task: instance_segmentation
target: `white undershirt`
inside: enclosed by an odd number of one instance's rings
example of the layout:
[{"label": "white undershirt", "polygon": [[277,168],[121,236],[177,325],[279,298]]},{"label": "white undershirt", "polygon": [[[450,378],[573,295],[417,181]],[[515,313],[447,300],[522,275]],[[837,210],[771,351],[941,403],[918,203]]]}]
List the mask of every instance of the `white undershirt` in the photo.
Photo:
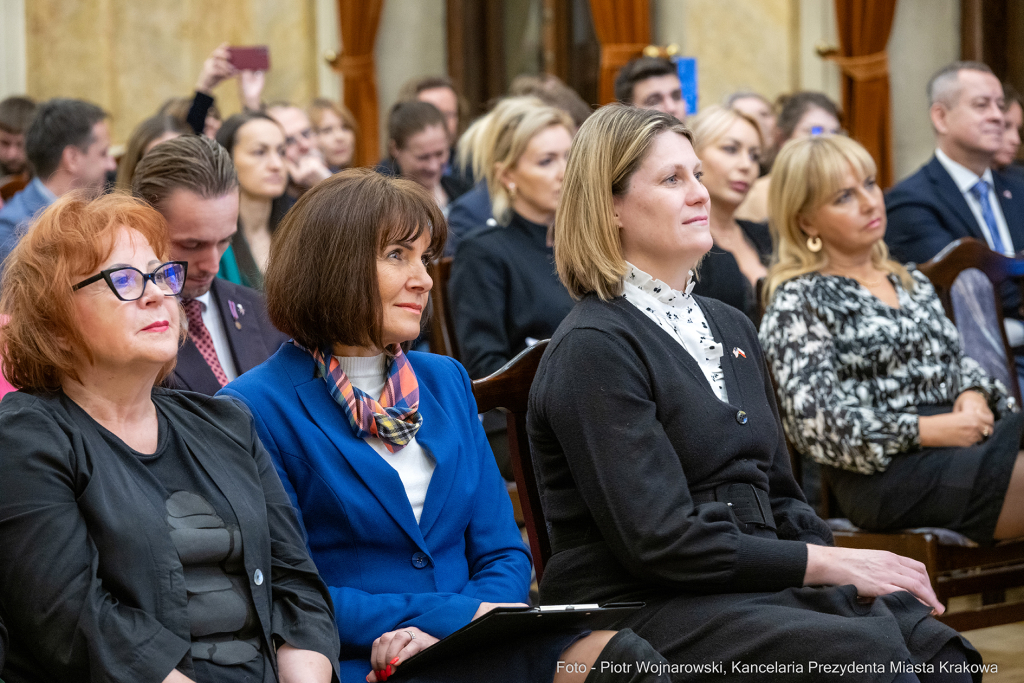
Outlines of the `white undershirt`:
[{"label": "white undershirt", "polygon": [[223,321],[217,308],[212,305],[212,295],[209,291],[195,298],[201,305],[203,323],[210,334],[217,357],[229,381],[236,379],[238,375],[231,351]]},{"label": "white undershirt", "polygon": [[[398,474],[403,485],[417,523],[420,519],[427,492],[436,464],[433,458],[418,443],[415,437],[404,447],[395,453],[389,452],[379,437],[368,437],[364,439]],[[387,357],[383,354],[371,357],[349,357],[335,356],[352,385],[378,400],[383,393],[387,378]]]},{"label": "white undershirt", "polygon": [[[991,169],[986,169],[983,175],[979,176],[971,170],[953,160],[940,149],[936,149],[935,155],[962,193],[984,236],[989,247],[993,248],[993,240],[983,215],[980,202],[970,190],[982,178],[989,184],[988,198],[1004,248],[1003,254],[1013,258],[1018,245],[1013,244],[1001,206],[995,191]],[[1007,316],[1003,323],[1011,346],[1018,346],[1024,343],[1024,323],[1016,319]]]},{"label": "white undershirt", "polygon": [[624,298],[632,304],[676,340],[696,361],[717,397],[724,402],[728,401],[721,361],[723,350],[722,344],[714,339],[702,310],[690,294],[695,284],[692,271],[689,276],[689,283],[685,292],[674,290],[668,285],[627,262],[629,269],[624,279]]}]

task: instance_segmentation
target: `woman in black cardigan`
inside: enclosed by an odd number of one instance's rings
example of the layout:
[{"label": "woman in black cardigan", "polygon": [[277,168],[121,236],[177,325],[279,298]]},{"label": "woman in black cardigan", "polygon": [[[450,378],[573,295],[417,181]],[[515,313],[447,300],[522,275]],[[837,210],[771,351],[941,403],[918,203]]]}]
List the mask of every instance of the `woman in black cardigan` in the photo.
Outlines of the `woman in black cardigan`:
[{"label": "woman in black cardigan", "polygon": [[68,194],[46,210],[11,255],[4,273],[0,308],[11,316],[0,332],[5,374],[20,391],[7,395],[0,406],[0,617],[10,632],[10,646],[0,678],[9,683],[52,681],[108,681],[170,683],[303,681],[325,683],[335,678],[339,646],[329,595],[307,551],[302,528],[249,415],[239,402],[158,388],[159,382],[171,372],[185,325],[178,301],[187,263],[166,261],[169,245],[164,219],[143,202],[115,193],[90,202]]},{"label": "woman in black cardigan", "polygon": [[[863,670],[846,670],[847,681],[929,681],[915,672],[948,661],[966,668],[981,661],[969,643],[928,615],[942,611],[921,563],[885,552],[832,547],[830,530],[809,508],[793,478],[772,390],[754,328],[741,313],[714,300],[689,295],[693,268],[710,246],[708,199],[688,129],[660,112],[611,105],[595,113],[581,128],[571,151],[555,233],[555,252],[559,275],[579,301],[551,339],[532,387],[528,422],[554,551],[540,586],[542,603],[644,600],[648,606],[624,622],[680,668],[674,680],[696,680],[708,673],[738,682],[772,673],[785,680],[818,680],[828,673],[815,662],[863,664]],[[941,680],[971,680],[968,673]]]}]

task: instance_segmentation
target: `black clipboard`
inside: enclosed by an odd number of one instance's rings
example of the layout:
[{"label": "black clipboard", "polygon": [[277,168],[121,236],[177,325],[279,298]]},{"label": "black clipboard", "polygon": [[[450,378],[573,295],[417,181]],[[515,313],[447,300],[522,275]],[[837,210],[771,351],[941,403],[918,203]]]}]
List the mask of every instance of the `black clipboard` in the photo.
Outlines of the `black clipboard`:
[{"label": "black clipboard", "polygon": [[598,630],[606,628],[631,613],[645,606],[643,602],[543,606],[531,608],[527,607],[498,607],[403,662],[396,669],[396,676],[400,673],[402,678],[412,675],[435,662],[454,659],[466,653],[475,652],[487,647],[507,644],[521,635],[570,630]]}]

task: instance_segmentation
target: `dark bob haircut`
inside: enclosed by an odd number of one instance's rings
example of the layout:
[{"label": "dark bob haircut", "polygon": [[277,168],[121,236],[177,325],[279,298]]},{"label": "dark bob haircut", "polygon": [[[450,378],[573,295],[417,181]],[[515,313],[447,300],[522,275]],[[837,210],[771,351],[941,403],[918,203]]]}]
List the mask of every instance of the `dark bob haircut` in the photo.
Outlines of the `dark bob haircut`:
[{"label": "dark bob haircut", "polygon": [[431,236],[429,254],[441,255],[447,235],[447,224],[441,211],[429,193],[413,181],[385,176],[368,169],[346,169],[308,190],[288,212],[275,233],[265,277],[265,293],[269,318],[275,326],[307,349],[325,350],[336,344],[383,349],[383,315],[377,273],[377,260],[389,244],[416,241],[426,230]]}]

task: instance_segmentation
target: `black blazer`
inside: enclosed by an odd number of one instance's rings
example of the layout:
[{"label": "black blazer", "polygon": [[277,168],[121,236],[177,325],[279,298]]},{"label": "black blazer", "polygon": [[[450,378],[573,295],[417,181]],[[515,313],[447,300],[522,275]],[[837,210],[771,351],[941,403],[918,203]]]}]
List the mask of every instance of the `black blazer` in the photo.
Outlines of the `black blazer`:
[{"label": "black blazer", "polygon": [[[276,329],[267,318],[265,302],[261,294],[253,290],[217,277],[211,286],[212,300],[221,317],[236,369],[241,374],[260,364],[270,357],[288,337]],[[175,371],[166,383],[171,388],[194,391],[211,396],[221,389],[213,373],[192,341],[189,337],[179,351]],[[230,307],[231,302],[235,302],[241,328],[237,329]]]},{"label": "black blazer", "polygon": [[[143,483],[150,474],[137,459],[124,460],[109,447],[95,426],[83,425],[72,416],[70,400],[62,394],[44,397],[18,391],[5,397],[0,407],[0,530],[0,618],[10,630],[11,644],[2,678],[9,683],[44,681],[159,681],[176,667],[193,678],[190,629],[183,567],[169,533],[164,496]],[[298,648],[319,651],[336,665],[340,647],[329,594],[308,554],[302,527],[269,457],[258,438],[250,415],[239,401],[155,388],[152,396],[191,453],[231,505],[238,522],[251,595],[273,667],[266,667],[265,683],[276,680],[276,644],[282,639]]]}]

